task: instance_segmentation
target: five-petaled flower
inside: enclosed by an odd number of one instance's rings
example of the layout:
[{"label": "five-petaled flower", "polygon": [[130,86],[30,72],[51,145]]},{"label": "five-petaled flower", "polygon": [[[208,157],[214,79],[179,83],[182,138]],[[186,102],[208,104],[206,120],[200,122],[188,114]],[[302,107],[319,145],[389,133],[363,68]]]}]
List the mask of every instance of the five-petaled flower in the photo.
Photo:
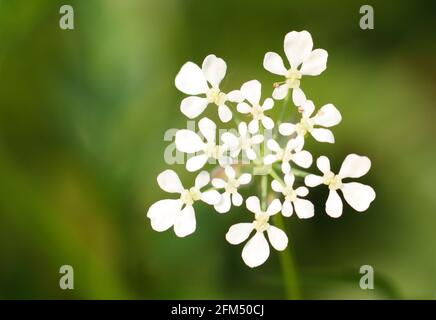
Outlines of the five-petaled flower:
[{"label": "five-petaled flower", "polygon": [[369,170],[371,166],[371,161],[367,157],[354,154],[349,154],[343,162],[338,174],[333,173],[330,168],[330,163],[328,157],[322,156],[317,159],[317,166],[324,176],[319,176],[312,174],[305,176],[305,184],[310,187],[314,187],[323,184],[327,185],[329,189],[329,195],[325,207],[326,213],[331,217],[336,218],[342,216],[343,206],[342,201],[337,190],[341,190],[347,203],[354,209],[359,212],[367,210],[372,201],[375,199],[376,194],[372,187],[367,185],[355,182],[343,182],[343,179],[350,178],[358,178],[366,174]]},{"label": "five-petaled flower", "polygon": [[269,244],[265,237],[264,232],[268,234],[269,241],[274,248],[279,251],[283,251],[287,246],[288,242],[288,238],[285,232],[269,223],[270,217],[280,212],[281,208],[280,200],[276,199],[271,202],[266,211],[261,210],[260,202],[259,198],[255,196],[250,196],[246,201],[247,209],[255,214],[255,220],[251,223],[239,223],[231,226],[226,235],[226,238],[228,242],[234,245],[242,243],[249,237],[253,230],[255,230],[255,234],[245,245],[242,252],[242,256],[243,260],[249,267],[253,268],[262,264],[268,259],[270,252]]},{"label": "five-petaled flower", "polygon": [[282,163],[281,168],[283,173],[286,174],[290,173],[291,169],[290,161],[295,163],[299,166],[303,168],[309,168],[313,161],[312,155],[306,150],[302,150],[303,144],[296,139],[290,139],[283,150],[275,140],[271,139],[267,141],[267,148],[274,153],[272,154],[265,155],[264,162],[265,165],[270,165],[277,161],[281,161]]},{"label": "five-petaled flower", "polygon": [[230,156],[233,158],[238,158],[239,154],[243,151],[249,160],[254,160],[258,157],[255,148],[255,147],[260,144],[264,141],[264,136],[260,134],[251,135],[247,129],[247,124],[244,122],[239,122],[238,128],[239,138],[230,132],[226,132],[222,134],[221,139],[230,151]]},{"label": "five-petaled flower", "polygon": [[283,61],[279,54],[272,52],[265,53],[263,64],[264,68],[272,73],[286,77],[285,81],[278,83],[273,92],[273,98],[277,100],[283,100],[287,95],[289,89],[293,89],[292,97],[295,105],[300,106],[305,100],[305,96],[303,92],[300,88],[300,81],[303,75],[316,76],[322,73],[326,68],[328,54],[326,50],[322,49],[316,49],[312,51],[313,47],[313,41],[309,32],[305,31],[298,32],[292,31],[285,36],[284,43],[284,50],[290,65],[289,70],[284,66]]},{"label": "five-petaled flower", "polygon": [[221,195],[216,190],[202,191],[200,190],[210,182],[210,177],[208,172],[204,171],[200,172],[196,177],[194,186],[188,189],[184,188],[176,172],[172,170],[165,170],[157,176],[157,181],[161,189],[169,193],[177,193],[181,196],[177,199],[166,199],[155,202],[148,210],[147,216],[151,221],[151,225],[154,230],[160,232],[165,231],[174,226],[175,234],[179,237],[184,237],[194,232],[196,228],[196,220],[193,205],[196,201],[202,201],[211,205],[215,205],[221,201]]}]

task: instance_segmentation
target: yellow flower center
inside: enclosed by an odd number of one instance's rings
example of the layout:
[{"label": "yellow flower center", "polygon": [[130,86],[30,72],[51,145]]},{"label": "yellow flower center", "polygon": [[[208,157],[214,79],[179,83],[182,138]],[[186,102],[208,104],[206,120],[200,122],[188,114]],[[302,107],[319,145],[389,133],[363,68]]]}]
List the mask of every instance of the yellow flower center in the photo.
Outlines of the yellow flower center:
[{"label": "yellow flower center", "polygon": [[290,186],[286,186],[283,190],[282,192],[285,197],[285,201],[286,200],[290,202],[294,202],[297,198],[297,196],[295,190]]},{"label": "yellow flower center", "polygon": [[222,105],[227,101],[227,96],[225,93],[221,92],[217,89],[216,88],[212,88],[207,91],[206,95],[209,103],[215,103],[217,106]]},{"label": "yellow flower center", "polygon": [[257,120],[261,120],[264,116],[263,110],[261,106],[257,105],[255,107],[254,105],[251,111],[252,114],[254,119]]},{"label": "yellow flower center", "polygon": [[226,185],[225,190],[228,193],[232,194],[237,193],[237,189],[240,185],[240,184],[236,179],[230,178],[229,179]]},{"label": "yellow flower center", "polygon": [[342,186],[342,181],[340,177],[332,172],[327,172],[329,173],[324,174],[323,179],[323,183],[328,186],[330,190],[336,190],[341,188]]},{"label": "yellow flower center", "polygon": [[303,116],[299,123],[296,126],[296,131],[298,135],[300,135],[304,136],[307,132],[311,132],[313,129],[313,123],[311,119]]},{"label": "yellow flower center", "polygon": [[185,189],[181,194],[181,198],[180,198],[185,205],[192,205],[193,203],[201,198],[201,193],[198,188],[193,187],[189,189]]},{"label": "yellow flower center", "polygon": [[299,88],[300,84],[300,80],[302,76],[301,72],[299,70],[295,69],[292,69],[288,70],[286,77],[287,78],[286,83],[288,87],[294,89]]},{"label": "yellow flower center", "polygon": [[254,227],[258,232],[262,232],[266,231],[269,227],[270,226],[268,222],[269,220],[269,216],[265,211],[264,213],[263,211],[255,215],[255,220],[253,223]]}]

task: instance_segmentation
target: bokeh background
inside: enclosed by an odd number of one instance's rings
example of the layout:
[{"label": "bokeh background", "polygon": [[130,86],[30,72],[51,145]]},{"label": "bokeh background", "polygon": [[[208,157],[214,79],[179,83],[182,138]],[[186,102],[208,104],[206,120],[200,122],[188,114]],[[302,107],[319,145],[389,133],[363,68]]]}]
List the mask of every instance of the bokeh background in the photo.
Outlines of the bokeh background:
[{"label": "bokeh background", "polygon": [[[259,1],[93,0],[47,1],[0,0],[0,298],[122,299],[285,298],[279,261],[275,252],[263,267],[251,270],[244,265],[240,257],[242,246],[231,246],[223,238],[230,224],[248,219],[248,213],[242,208],[222,217],[203,204],[196,207],[198,228],[192,236],[179,240],[172,231],[157,234],[151,228],[145,214],[152,203],[167,196],[157,185],[156,176],[167,167],[162,155],[168,144],[162,137],[168,128],[183,128],[187,122],[178,109],[183,95],[174,88],[174,78],[183,63],[190,60],[200,64],[207,54],[214,53],[227,61],[228,71],[221,88],[227,91],[237,88],[244,82],[256,78],[262,82],[264,96],[272,94],[271,84],[278,79],[262,68],[263,55],[270,50],[282,53],[284,35],[291,30],[310,30],[316,47],[329,51],[328,69],[320,76],[303,78],[303,88],[318,106],[331,102],[340,109],[344,121],[334,129],[336,145],[310,143],[314,156],[329,155],[336,170],[348,153],[364,154],[372,158],[373,166],[369,174],[360,180],[376,188],[377,198],[368,211],[360,214],[346,206],[341,219],[329,219],[322,209],[327,195],[321,187],[311,195],[317,209],[316,217],[305,222],[293,217],[287,220],[305,298],[396,299],[434,299],[436,295],[436,232],[435,161],[436,113],[435,6],[429,1]],[[59,28],[59,7],[67,2],[75,8],[75,31],[64,31]],[[376,29],[364,31],[359,28],[359,7],[364,4],[373,4]],[[359,267],[367,264],[375,268],[375,290],[362,291],[359,287]],[[59,290],[59,267],[65,264],[74,266],[75,290]],[[180,175],[185,185],[192,183],[194,175],[186,173],[182,164],[173,167]],[[212,107],[205,115],[217,117]]]}]

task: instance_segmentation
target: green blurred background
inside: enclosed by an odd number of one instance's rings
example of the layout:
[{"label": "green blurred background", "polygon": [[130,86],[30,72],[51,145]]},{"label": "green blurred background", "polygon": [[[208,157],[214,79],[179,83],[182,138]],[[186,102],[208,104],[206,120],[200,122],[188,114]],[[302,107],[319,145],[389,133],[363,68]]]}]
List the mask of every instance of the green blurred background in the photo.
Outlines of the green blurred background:
[{"label": "green blurred background", "polygon": [[[284,298],[279,260],[274,252],[266,264],[254,270],[247,269],[240,257],[242,246],[230,246],[223,237],[230,225],[248,219],[244,209],[221,216],[203,204],[196,207],[198,227],[194,235],[179,240],[172,231],[161,233],[153,232],[145,215],[150,204],[167,196],[156,184],[156,175],[168,167],[162,156],[168,143],[162,140],[167,128],[182,128],[187,124],[178,107],[183,96],[174,86],[174,77],[183,63],[190,60],[200,64],[207,54],[214,53],[227,61],[228,71],[222,89],[228,91],[255,77],[262,82],[264,96],[272,94],[271,84],[278,79],[263,69],[262,62],[265,52],[272,50],[282,54],[283,38],[288,31],[306,29],[312,33],[316,47],[329,51],[328,69],[320,76],[303,78],[303,89],[318,107],[332,101],[341,111],[344,121],[334,129],[336,145],[309,143],[314,156],[324,154],[330,157],[336,170],[347,153],[365,154],[372,159],[373,166],[369,174],[360,180],[376,188],[377,198],[368,211],[360,214],[345,206],[343,218],[329,219],[322,209],[327,195],[322,188],[311,193],[317,209],[315,218],[304,222],[294,217],[287,219],[305,298],[400,298],[436,298],[436,198],[434,194],[436,113],[435,6],[429,1],[247,1],[105,0],[34,1],[0,0],[0,298],[123,298],[155,299],[164,298]],[[75,8],[75,31],[64,31],[59,28],[59,7],[68,3]],[[359,267],[367,263],[375,268],[375,291],[359,289]],[[63,291],[58,286],[60,265],[73,265],[75,273],[75,290]],[[373,4],[375,13],[375,30],[359,29],[359,7],[364,4]],[[182,164],[174,167],[186,185],[192,183],[194,175],[186,173]],[[215,110],[205,114],[216,117]]]}]

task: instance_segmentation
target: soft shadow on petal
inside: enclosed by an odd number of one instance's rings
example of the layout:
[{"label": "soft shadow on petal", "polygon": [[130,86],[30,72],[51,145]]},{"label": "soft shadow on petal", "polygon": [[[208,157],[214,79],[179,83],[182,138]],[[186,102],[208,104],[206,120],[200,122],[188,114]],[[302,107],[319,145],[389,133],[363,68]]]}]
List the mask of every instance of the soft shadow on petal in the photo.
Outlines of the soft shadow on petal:
[{"label": "soft shadow on petal", "polygon": [[263,233],[264,232],[257,232],[246,244],[243,249],[242,254],[243,261],[250,267],[253,268],[261,265],[268,259],[270,252],[269,245]]}]

